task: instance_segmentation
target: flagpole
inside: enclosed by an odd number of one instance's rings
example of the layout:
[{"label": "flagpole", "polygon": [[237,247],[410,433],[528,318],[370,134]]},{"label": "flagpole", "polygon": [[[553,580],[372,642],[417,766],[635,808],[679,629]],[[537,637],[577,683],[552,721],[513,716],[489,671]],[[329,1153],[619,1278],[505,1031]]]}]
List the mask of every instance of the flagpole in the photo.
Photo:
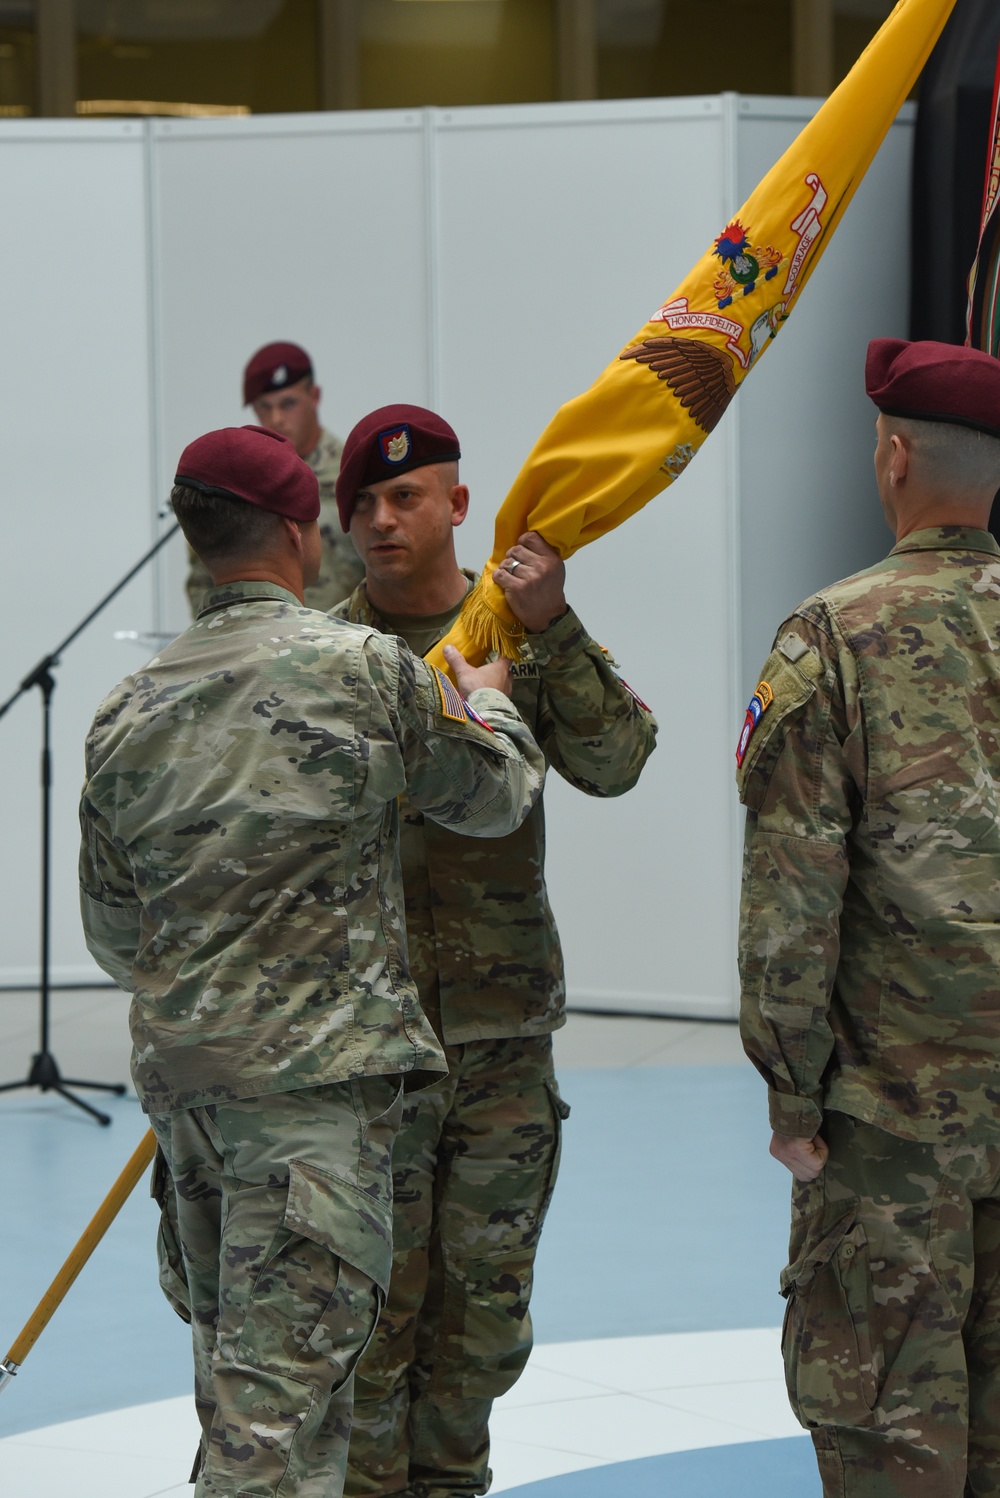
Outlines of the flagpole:
[{"label": "flagpole", "polygon": [[154,1157],[156,1142],[152,1129],[147,1131],[80,1238],[11,1347],[0,1368],[0,1393],[11,1382],[86,1263],[105,1234]]}]

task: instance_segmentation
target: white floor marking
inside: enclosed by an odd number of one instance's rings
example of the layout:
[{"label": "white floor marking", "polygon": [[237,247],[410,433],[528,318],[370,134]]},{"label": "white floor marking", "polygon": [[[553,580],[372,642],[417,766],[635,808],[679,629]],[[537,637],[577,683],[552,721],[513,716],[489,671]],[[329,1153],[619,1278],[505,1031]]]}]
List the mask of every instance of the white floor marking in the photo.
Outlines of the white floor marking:
[{"label": "white floor marking", "polygon": [[[495,1407],[492,1425],[493,1492],[509,1491],[527,1483],[586,1468],[671,1452],[802,1434],[787,1405],[777,1328],[597,1340],[537,1346],[523,1378]],[[193,1401],[185,1396],[58,1424],[0,1440],[0,1481],[7,1493],[29,1493],[38,1498],[191,1498],[187,1479],[198,1437]],[[16,1384],[4,1396],[16,1400]]]}]

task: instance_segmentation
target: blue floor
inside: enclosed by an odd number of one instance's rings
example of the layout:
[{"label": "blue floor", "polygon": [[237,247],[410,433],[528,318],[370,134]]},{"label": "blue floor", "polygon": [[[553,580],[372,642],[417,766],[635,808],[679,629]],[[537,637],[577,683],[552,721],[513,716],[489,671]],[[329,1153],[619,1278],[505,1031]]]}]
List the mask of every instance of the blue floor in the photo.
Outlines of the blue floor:
[{"label": "blue floor", "polygon": [[539,1252],[532,1312],[537,1340],[547,1342],[656,1333],[761,1327],[780,1325],[784,1305],[777,1288],[787,1249],[790,1175],[768,1155],[770,1133],[764,1084],[749,1066],[688,1066],[567,1072],[560,1077],[561,1092],[574,1110],[565,1128],[561,1173]]},{"label": "blue floor", "polygon": [[687,1451],[573,1473],[516,1488],[517,1498],[668,1498],[775,1498],[821,1498],[821,1490],[811,1441],[805,1437]]},{"label": "blue floor", "polygon": [[[749,1067],[688,1067],[566,1072],[560,1082],[574,1113],[566,1126],[562,1173],[541,1245],[532,1310],[538,1341],[549,1342],[654,1333],[777,1325],[782,1307],[775,1287],[786,1249],[789,1176],[768,1156],[765,1088]],[[137,1189],[0,1403],[0,1435],[187,1392],[191,1384],[187,1332],[162,1301],[156,1283],[154,1240],[156,1214],[143,1186]],[[146,1127],[134,1099],[101,1101],[116,1121],[104,1130],[51,1094],[19,1093],[0,1098],[0,1173],[5,1227],[0,1239],[0,1357],[10,1345]],[[639,1461],[621,1493],[660,1492],[692,1462],[734,1462],[734,1447]],[[613,1493],[606,1468],[603,1487],[581,1485],[599,1480],[600,1470],[522,1489],[541,1498]],[[792,1463],[802,1442],[764,1442],[746,1460],[745,1471],[777,1449]],[[685,1484],[668,1490],[679,1498],[700,1498],[702,1488]],[[733,1490],[748,1498],[758,1488],[704,1487],[714,1498]],[[812,1490],[791,1482],[782,1490],[799,1498]]]}]

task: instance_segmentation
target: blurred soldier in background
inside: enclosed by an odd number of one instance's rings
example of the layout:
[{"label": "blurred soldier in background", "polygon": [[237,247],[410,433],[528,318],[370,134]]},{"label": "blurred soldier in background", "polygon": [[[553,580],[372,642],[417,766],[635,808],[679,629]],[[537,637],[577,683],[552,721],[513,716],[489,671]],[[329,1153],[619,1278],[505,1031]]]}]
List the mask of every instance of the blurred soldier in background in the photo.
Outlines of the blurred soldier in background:
[{"label": "blurred soldier in background", "polygon": [[[316,475],[319,484],[321,557],[318,579],[306,588],[305,601],[308,606],[325,612],[347,597],[362,579],[365,570],[351,542],[342,531],[337,514],[335,489],[342,443],[319,423],[320,386],[315,385],[310,355],[296,343],[276,342],[260,348],[247,364],[243,376],[243,403],[252,407],[257,424],[288,438]],[[196,617],[212,581],[208,570],[190,547],[186,591],[192,617]]]}]

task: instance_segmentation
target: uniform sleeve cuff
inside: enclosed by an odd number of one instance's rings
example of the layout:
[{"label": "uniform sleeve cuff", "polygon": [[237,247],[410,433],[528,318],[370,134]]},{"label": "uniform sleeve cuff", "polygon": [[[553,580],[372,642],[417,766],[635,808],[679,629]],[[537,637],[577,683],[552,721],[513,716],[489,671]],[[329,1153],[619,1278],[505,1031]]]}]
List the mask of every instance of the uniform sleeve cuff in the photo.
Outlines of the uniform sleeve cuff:
[{"label": "uniform sleeve cuff", "polygon": [[541,665],[571,658],[583,649],[590,638],[571,606],[568,611],[540,633],[526,633],[524,652],[531,659]]},{"label": "uniform sleeve cuff", "polygon": [[777,1133],[795,1137],[812,1139],[820,1130],[822,1123],[822,1112],[819,1106],[808,1098],[782,1093],[769,1089],[769,1117],[772,1130]]},{"label": "uniform sleeve cuff", "polygon": [[509,697],[498,689],[487,687],[481,687],[473,690],[466,699],[470,705],[486,717],[491,711],[497,711],[516,714],[517,710]]}]

